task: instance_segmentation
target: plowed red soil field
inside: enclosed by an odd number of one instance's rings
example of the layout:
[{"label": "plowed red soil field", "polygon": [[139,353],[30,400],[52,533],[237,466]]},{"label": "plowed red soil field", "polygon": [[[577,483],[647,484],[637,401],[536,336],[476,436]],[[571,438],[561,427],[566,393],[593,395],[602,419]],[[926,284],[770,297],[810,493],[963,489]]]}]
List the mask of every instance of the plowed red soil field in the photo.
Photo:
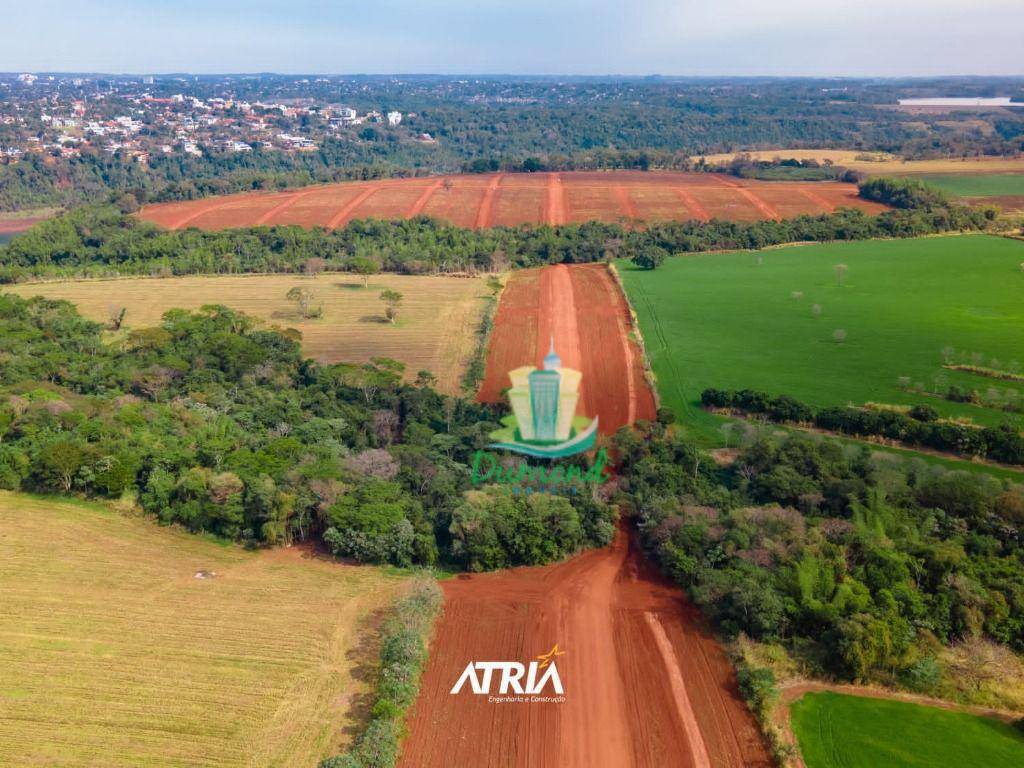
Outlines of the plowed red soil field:
[{"label": "plowed red soil field", "polygon": [[[611,547],[587,552],[561,564],[455,578],[444,583],[445,608],[431,644],[431,652],[402,751],[401,768],[766,768],[771,765],[756,723],[739,696],[731,666],[699,614],[678,589],[661,579],[647,564],[624,529]],[[563,654],[555,659],[564,689],[564,701],[497,703],[466,688],[454,695],[449,692],[469,661],[529,661],[557,645]]]},{"label": "plowed red soil field", "polygon": [[654,398],[644,379],[641,354],[635,342],[630,339],[631,319],[625,299],[605,265],[586,265],[560,265],[514,272],[502,295],[490,340],[485,377],[478,396],[480,402],[505,402],[503,392],[510,384],[507,372],[522,365],[540,365],[553,337],[564,366],[580,370],[583,374],[577,414],[599,418],[599,431],[609,435],[624,425],[656,416]]},{"label": "plowed red soil field", "polygon": [[827,212],[841,206],[856,207],[875,214],[885,207],[859,199],[855,185],[833,182],[801,183],[740,180],[718,174],[619,171],[476,175],[382,180],[313,186],[290,191],[247,193],[182,202],[154,204],[143,208],[140,217],[172,229],[191,227],[207,229],[283,224],[338,227],[351,220],[371,217],[391,219],[427,215],[467,227],[550,223],[559,224],[592,220],[646,222],[714,218],[746,221]]}]

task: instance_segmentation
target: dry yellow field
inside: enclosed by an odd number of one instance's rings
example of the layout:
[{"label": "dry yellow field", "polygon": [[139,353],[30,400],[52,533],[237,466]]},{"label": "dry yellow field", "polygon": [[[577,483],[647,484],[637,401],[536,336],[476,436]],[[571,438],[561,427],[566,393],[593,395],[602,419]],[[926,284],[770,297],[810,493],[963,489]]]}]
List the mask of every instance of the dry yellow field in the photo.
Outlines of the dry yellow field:
[{"label": "dry yellow field", "polygon": [[[163,313],[173,307],[196,309],[207,304],[222,304],[265,320],[270,324],[301,331],[304,354],[323,362],[365,362],[376,356],[391,357],[406,364],[408,378],[425,368],[437,377],[440,390],[454,394],[476,346],[476,335],[488,292],[484,279],[433,276],[377,275],[370,278],[368,288],[364,288],[361,278],[346,274],[322,274],[315,278],[293,275],[221,276],[195,276],[163,279],[147,278],[26,284],[7,289],[24,296],[40,295],[72,301],[86,317],[106,323],[112,305],[126,307],[125,328],[139,328],[158,324]],[[299,285],[314,292],[313,305],[323,304],[323,316],[315,319],[301,319],[295,304],[285,298],[290,288]],[[386,322],[379,294],[385,288],[399,291],[404,297],[396,324]]]},{"label": "dry yellow field", "polygon": [[[299,548],[253,553],[82,503],[35,499],[0,491],[0,766],[33,766],[291,766],[307,768],[338,749],[346,739],[351,704],[367,687],[353,677],[363,658],[373,665],[377,651],[360,652],[360,639],[366,637],[365,617],[391,600],[402,581],[378,568],[345,566],[303,555]],[[211,578],[195,578],[199,570],[217,574]]]},{"label": "dry yellow field", "polygon": [[[990,173],[1024,171],[1024,157],[949,159],[925,160],[904,160],[899,157],[882,153],[827,149],[775,149],[748,152],[756,160],[770,160],[777,157],[781,158],[829,160],[838,165],[868,173],[898,175],[938,173]],[[706,161],[713,164],[731,161],[736,153],[705,156]],[[875,160],[856,159],[867,155],[874,156]]]}]

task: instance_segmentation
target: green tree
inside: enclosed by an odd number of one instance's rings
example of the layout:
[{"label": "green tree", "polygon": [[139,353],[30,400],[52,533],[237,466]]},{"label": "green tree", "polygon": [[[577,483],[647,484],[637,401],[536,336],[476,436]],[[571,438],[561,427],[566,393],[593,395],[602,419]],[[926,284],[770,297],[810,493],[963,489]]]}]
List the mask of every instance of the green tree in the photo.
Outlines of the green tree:
[{"label": "green tree", "polygon": [[632,263],[641,268],[647,270],[652,270],[663,264],[669,253],[665,249],[658,246],[648,246],[639,251],[632,259]]},{"label": "green tree", "polygon": [[380,264],[376,261],[368,257],[362,256],[357,256],[350,260],[349,265],[350,270],[363,278],[363,287],[368,289],[368,281],[371,276],[380,273]]},{"label": "green tree", "polygon": [[385,316],[391,323],[395,323],[398,315],[399,309],[403,299],[403,294],[397,291],[390,289],[385,289],[380,294],[380,298],[385,306]]}]

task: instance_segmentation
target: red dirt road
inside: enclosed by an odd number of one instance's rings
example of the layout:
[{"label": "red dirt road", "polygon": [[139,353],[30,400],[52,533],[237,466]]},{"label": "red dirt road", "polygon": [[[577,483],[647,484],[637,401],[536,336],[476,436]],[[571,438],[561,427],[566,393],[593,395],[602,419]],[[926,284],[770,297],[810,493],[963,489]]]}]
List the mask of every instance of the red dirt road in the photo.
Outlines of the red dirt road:
[{"label": "red dirt road", "polygon": [[[402,750],[401,768],[667,768],[766,768],[771,764],[756,724],[738,694],[732,670],[723,650],[680,591],[654,573],[623,529],[611,547],[593,550],[556,565],[455,578],[443,583],[445,609],[434,636],[419,698],[408,721],[409,733]],[[563,703],[494,703],[466,688],[454,695],[448,693],[469,661],[529,661],[557,644],[564,654],[555,659],[565,691]]]},{"label": "red dirt road", "polygon": [[313,186],[281,192],[253,192],[192,201],[147,205],[139,214],[142,218],[172,229],[192,226],[205,229],[284,224],[333,228],[354,219],[377,218],[394,219],[425,215],[476,228],[502,225],[575,223],[592,220],[648,222],[713,218],[744,221],[822,213],[845,205],[876,214],[886,208],[859,198],[855,185],[832,182],[801,183],[740,180],[719,174],[668,172],[617,171],[474,175],[365,181]]},{"label": "red dirt road", "polygon": [[[442,583],[445,601],[402,752],[401,768],[765,768],[771,765],[757,725],[739,696],[729,660],[681,591],[654,572],[622,525],[612,546],[583,553],[560,564],[453,578]],[[629,338],[630,318],[625,300],[606,266],[589,264],[516,271],[503,292],[490,344],[481,400],[500,401],[510,368],[541,362],[553,335],[564,365],[583,371],[580,413],[598,417],[605,434],[640,418],[654,417],[654,400],[641,371],[639,351]],[[564,701],[497,702],[466,687],[457,694],[449,693],[470,662],[511,661],[527,664],[556,645],[564,653],[554,659],[564,688]],[[496,677],[491,694],[500,693]]]},{"label": "red dirt road", "polygon": [[654,419],[656,405],[644,378],[640,351],[629,337],[631,321],[626,301],[605,265],[584,265],[561,265],[514,272],[503,293],[489,344],[485,377],[478,396],[480,402],[504,402],[503,391],[510,386],[508,371],[523,365],[540,365],[553,337],[556,349],[566,367],[575,368],[583,373],[577,415],[599,416],[599,429],[602,434],[611,434],[621,427],[641,419]]}]

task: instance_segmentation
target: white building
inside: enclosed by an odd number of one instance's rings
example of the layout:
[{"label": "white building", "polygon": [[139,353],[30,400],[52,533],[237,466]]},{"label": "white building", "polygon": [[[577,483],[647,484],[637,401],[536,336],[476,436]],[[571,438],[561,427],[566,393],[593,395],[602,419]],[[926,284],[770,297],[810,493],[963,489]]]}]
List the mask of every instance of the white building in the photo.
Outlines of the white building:
[{"label": "white building", "polygon": [[402,113],[395,111],[389,111],[386,116],[388,126],[394,127],[400,124],[402,120]]}]

